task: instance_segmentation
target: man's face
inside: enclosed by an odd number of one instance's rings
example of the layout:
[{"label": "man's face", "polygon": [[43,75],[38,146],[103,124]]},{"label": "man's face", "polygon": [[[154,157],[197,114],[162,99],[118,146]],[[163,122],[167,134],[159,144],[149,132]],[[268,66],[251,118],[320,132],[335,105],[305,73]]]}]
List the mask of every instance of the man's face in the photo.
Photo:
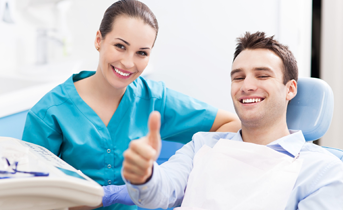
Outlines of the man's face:
[{"label": "man's face", "polygon": [[296,82],[293,80],[289,81],[285,86],[283,83],[283,61],[273,51],[265,49],[256,49],[252,50],[244,50],[237,56],[232,65],[231,78],[231,95],[236,112],[242,122],[242,127],[257,126],[261,126],[278,123],[286,123],[286,116],[287,104],[296,94]]}]

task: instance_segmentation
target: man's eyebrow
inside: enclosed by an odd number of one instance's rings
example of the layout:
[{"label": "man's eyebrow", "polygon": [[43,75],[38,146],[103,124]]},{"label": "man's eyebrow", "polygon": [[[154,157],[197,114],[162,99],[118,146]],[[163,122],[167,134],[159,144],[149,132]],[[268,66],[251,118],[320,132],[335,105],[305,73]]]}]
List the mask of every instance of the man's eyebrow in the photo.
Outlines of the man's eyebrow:
[{"label": "man's eyebrow", "polygon": [[[120,38],[116,38],[120,40],[129,46],[131,46],[129,45],[131,44],[126,41]],[[148,47],[144,47],[139,49],[143,50],[146,49],[151,49]]]},{"label": "man's eyebrow", "polygon": [[235,69],[231,71],[231,78],[233,74],[238,73],[242,71],[241,69]]},{"label": "man's eyebrow", "polygon": [[255,67],[254,70],[259,71],[268,71],[273,73],[273,72],[270,68],[266,67]]}]

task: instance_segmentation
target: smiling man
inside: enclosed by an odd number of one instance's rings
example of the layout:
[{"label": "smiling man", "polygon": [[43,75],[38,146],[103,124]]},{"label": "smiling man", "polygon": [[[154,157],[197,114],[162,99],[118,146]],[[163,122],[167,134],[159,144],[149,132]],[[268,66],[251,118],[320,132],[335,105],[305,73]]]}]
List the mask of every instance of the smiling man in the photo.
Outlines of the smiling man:
[{"label": "smiling man", "polygon": [[296,61],[293,55],[286,46],[281,44],[272,37],[266,37],[264,33],[258,32],[253,34],[247,33],[238,40],[231,72],[231,95],[235,109],[242,123],[242,129],[236,133],[208,133],[203,132],[195,134],[192,141],[187,144],[165,163],[160,166],[154,162],[160,151],[160,138],[159,133],[160,117],[157,112],[152,113],[149,120],[150,133],[147,137],[131,142],[130,147],[125,153],[122,174],[125,179],[131,197],[137,205],[148,208],[164,208],[181,205],[181,209],[259,209],[288,210],[299,209],[304,210],[343,209],[343,164],[333,155],[320,147],[310,143],[306,143],[302,132],[287,129],[286,114],[288,102],[296,95],[298,71]]}]

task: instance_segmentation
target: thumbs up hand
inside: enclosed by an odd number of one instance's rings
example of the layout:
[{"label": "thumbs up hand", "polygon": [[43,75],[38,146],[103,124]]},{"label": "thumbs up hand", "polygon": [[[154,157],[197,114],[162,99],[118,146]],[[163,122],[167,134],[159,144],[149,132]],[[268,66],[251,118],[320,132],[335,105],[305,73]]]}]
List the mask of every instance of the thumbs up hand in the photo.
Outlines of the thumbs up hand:
[{"label": "thumbs up hand", "polygon": [[123,173],[123,177],[127,180],[134,184],[144,184],[150,177],[152,173],[152,168],[154,161],[158,158],[161,148],[160,125],[160,116],[159,112],[155,111],[150,114],[148,125],[149,129],[148,135],[137,140],[131,141],[128,149],[124,152]]}]

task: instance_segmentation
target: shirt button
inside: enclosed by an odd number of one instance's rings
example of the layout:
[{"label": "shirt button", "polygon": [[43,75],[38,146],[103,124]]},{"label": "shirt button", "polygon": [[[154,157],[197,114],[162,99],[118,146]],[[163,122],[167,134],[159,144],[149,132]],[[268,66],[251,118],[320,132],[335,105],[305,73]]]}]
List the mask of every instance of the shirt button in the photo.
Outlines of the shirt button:
[{"label": "shirt button", "polygon": [[107,149],[107,153],[110,153],[112,151],[109,149]]},{"label": "shirt button", "polygon": [[107,167],[110,168],[111,168],[111,165],[109,163]]},{"label": "shirt button", "polygon": [[108,180],[108,184],[111,184],[111,180]]},{"label": "shirt button", "polygon": [[137,201],[142,202],[142,200],[140,199]]},{"label": "shirt button", "polygon": [[146,186],[142,187],[142,190],[147,190],[148,188],[149,187]]}]

